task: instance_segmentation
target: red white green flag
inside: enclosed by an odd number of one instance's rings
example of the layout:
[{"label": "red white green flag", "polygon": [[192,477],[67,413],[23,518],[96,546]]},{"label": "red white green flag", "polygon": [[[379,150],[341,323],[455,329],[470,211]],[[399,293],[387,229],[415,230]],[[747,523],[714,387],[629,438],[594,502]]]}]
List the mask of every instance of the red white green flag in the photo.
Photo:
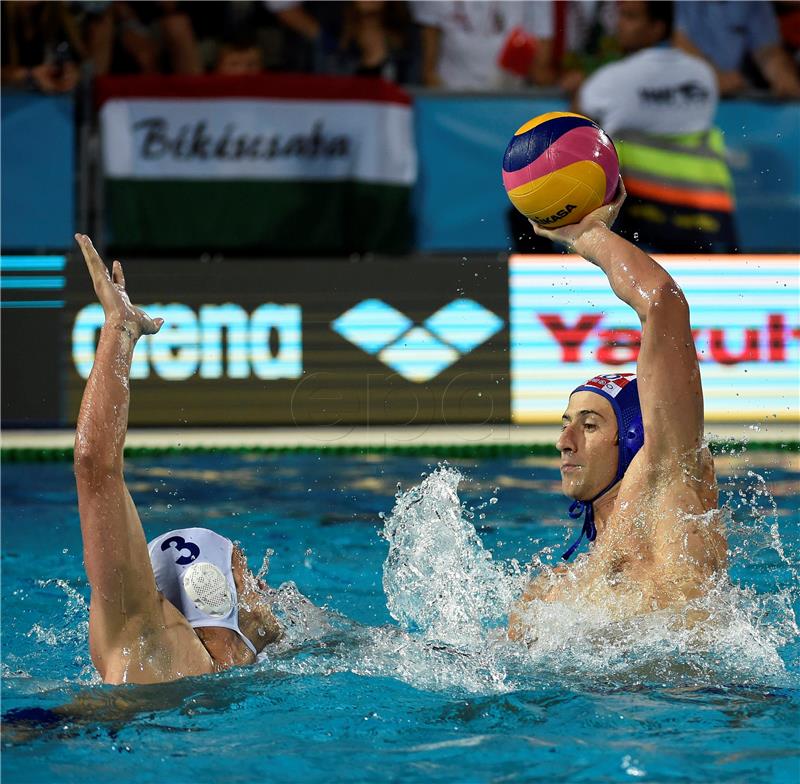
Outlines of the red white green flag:
[{"label": "red white green flag", "polygon": [[107,77],[97,81],[107,213],[113,246],[130,250],[229,250],[300,254],[329,254],[368,251],[392,253],[406,251],[410,238],[410,192],[416,178],[417,164],[410,96],[399,88],[381,80],[297,75],[267,75],[255,77]]}]

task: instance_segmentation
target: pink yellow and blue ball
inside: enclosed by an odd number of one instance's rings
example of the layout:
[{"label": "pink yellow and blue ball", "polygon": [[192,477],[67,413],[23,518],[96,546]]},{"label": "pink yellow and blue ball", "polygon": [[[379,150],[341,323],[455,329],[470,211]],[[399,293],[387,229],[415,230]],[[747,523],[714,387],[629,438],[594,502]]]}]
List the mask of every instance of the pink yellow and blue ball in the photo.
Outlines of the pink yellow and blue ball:
[{"label": "pink yellow and blue ball", "polygon": [[569,112],[550,112],[534,118],[518,129],[506,149],[503,161],[503,183],[512,204],[524,215],[542,227],[554,228],[578,222],[591,211],[613,200],[619,179],[619,163],[613,143],[600,127],[586,117]]}]

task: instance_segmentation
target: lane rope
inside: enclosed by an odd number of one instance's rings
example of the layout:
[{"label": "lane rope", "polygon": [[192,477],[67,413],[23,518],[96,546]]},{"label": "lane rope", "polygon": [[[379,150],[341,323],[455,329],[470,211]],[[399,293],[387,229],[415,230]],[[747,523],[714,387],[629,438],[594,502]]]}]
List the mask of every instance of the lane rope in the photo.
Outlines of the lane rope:
[{"label": "lane rope", "polygon": [[[427,444],[423,445],[329,445],[265,446],[261,447],[249,445],[191,446],[148,446],[126,447],[124,456],[128,459],[188,454],[200,455],[223,454],[297,454],[361,456],[372,455],[427,456],[447,458],[538,457],[556,458],[559,454],[552,444],[471,444],[465,445],[443,444]],[[73,449],[69,447],[1,447],[0,452],[0,461],[7,463],[67,462],[73,460]],[[800,453],[800,440],[774,441],[744,441],[732,439],[710,442],[712,454],[718,455],[735,453],[745,450],[749,453],[756,451]]]}]

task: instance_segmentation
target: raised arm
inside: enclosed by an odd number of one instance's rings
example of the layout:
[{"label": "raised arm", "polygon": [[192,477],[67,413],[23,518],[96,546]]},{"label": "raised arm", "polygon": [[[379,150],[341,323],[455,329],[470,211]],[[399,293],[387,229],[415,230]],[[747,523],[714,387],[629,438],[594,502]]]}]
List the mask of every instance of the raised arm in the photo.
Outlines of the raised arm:
[{"label": "raised arm", "polygon": [[87,235],[76,235],[98,297],[104,309],[105,320],[94,362],[81,403],[75,440],[74,467],[77,485],[85,567],[91,588],[90,632],[92,658],[102,675],[105,650],[116,643],[127,624],[157,610],[158,596],[141,521],[123,479],[123,454],[129,407],[129,373],[134,347],[140,335],[157,333],[164,321],[152,319],[131,304],[126,292],[122,266],[115,260],[111,276]]},{"label": "raised arm", "polygon": [[700,373],[689,318],[689,308],[681,290],[666,270],[647,254],[611,231],[610,227],[624,201],[625,193],[621,181],[619,195],[614,204],[600,208],[576,225],[549,231],[533,226],[537,233],[562,243],[602,269],[616,295],[636,312],[643,327],[637,372],[645,435],[644,450],[654,462],[664,457],[673,457],[681,461],[698,450],[703,434],[703,403]]}]

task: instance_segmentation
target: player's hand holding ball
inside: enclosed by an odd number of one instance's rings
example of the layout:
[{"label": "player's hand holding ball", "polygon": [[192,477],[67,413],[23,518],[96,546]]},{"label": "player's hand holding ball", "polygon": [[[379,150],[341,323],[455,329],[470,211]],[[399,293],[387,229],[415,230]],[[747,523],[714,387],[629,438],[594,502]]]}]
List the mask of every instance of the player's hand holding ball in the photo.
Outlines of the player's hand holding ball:
[{"label": "player's hand holding ball", "polygon": [[507,147],[503,162],[503,182],[512,204],[529,219],[537,234],[571,246],[577,237],[598,221],[609,227],[616,218],[625,197],[625,190],[620,177],[618,158],[612,141],[594,122],[580,115],[564,112],[551,112],[532,119],[517,131]]},{"label": "player's hand holding ball", "polygon": [[547,229],[537,225],[534,221],[529,220],[535,233],[552,241],[564,244],[569,250],[573,250],[577,239],[599,223],[610,229],[616,219],[627,195],[621,175],[618,179],[618,187],[613,201],[594,210],[584,217],[579,223],[567,225],[557,229]]}]

